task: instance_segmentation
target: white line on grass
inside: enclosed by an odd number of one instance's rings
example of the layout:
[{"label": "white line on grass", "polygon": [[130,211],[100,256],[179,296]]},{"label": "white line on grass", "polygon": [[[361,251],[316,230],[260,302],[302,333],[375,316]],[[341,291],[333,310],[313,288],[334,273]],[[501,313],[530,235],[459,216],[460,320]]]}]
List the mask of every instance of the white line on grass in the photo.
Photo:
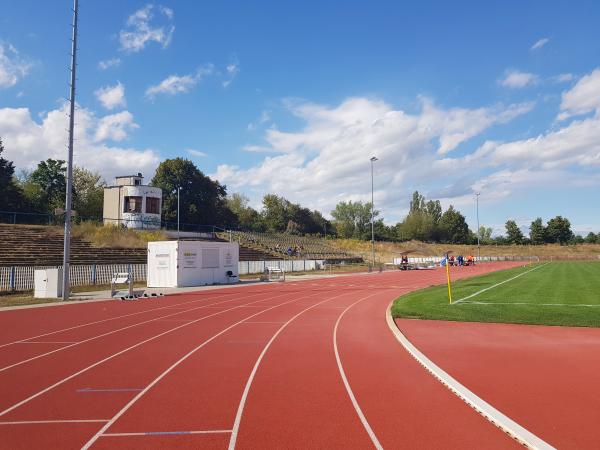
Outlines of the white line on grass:
[{"label": "white line on grass", "polygon": [[[237,438],[245,405],[250,389],[257,371],[265,355],[274,341],[285,328],[298,317],[307,311],[315,308],[324,303],[345,295],[345,292],[317,303],[299,312],[282,325],[275,333],[264,347],[255,364],[246,383],[236,414],[228,448],[230,450],[234,450],[236,446]],[[370,297],[377,294],[372,294],[364,298]]]},{"label": "white line on grass", "polygon": [[[87,450],[99,439],[110,426],[124,414],[143,396],[154,386],[158,383],[173,370],[193,354],[223,334],[249,319],[253,318],[268,311],[287,304],[311,297],[312,295],[304,296],[279,304],[266,308],[249,316],[242,320],[227,327],[218,333],[207,339],[190,351],[173,364],[150,383],[137,395],[119,411],[82,447],[82,450]],[[289,294],[287,292],[275,297]]]},{"label": "white line on grass", "polygon": [[569,307],[573,306],[574,307],[600,307],[600,304],[569,304],[547,303],[541,303],[519,302],[489,302],[469,301],[465,301],[460,303],[463,304],[489,305],[520,305],[543,306],[548,306]]},{"label": "white line on grass", "polygon": [[377,450],[383,450],[383,446],[381,444],[367,420],[358,403],[351,388],[341,361],[337,344],[337,332],[339,324],[341,320],[348,310],[368,297],[365,297],[348,306],[339,316],[334,327],[333,338],[334,349],[336,360],[341,377],[347,392],[358,416],[369,436],[373,444]]},{"label": "white line on grass", "polygon": [[470,298],[472,298],[478,295],[491,289],[513,280],[533,271],[545,266],[550,263],[546,263],[539,266],[537,266],[531,269],[501,282],[495,284],[486,288],[480,290],[468,296],[458,300],[451,304],[459,304]]}]

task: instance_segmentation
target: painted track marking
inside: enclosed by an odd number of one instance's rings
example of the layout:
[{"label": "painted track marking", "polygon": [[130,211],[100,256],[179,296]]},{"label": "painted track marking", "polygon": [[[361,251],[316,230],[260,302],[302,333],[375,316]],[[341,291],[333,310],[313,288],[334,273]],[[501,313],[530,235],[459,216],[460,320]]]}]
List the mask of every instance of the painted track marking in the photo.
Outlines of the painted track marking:
[{"label": "painted track marking", "polygon": [[447,373],[416,348],[404,335],[396,325],[391,315],[392,301],[386,310],[386,321],[393,335],[412,357],[445,386],[468,405],[477,411],[482,415],[490,422],[507,433],[520,443],[531,449],[550,450],[556,450],[552,446],[517,423],[472,392]]},{"label": "painted track marking", "polygon": [[[307,311],[313,309],[322,304],[345,295],[347,293],[343,293],[317,303],[303,310],[295,315],[287,321],[280,327],[266,344],[258,358],[251,372],[244,389],[236,414],[228,448],[231,450],[235,449],[236,444],[244,408],[254,378],[262,360],[273,342],[286,327],[298,317]],[[372,294],[366,297],[372,296],[377,294]]]},{"label": "painted track marking", "polygon": [[[7,366],[0,368],[0,372],[2,372],[38,359],[76,346],[85,343],[110,335],[129,329],[149,323],[161,321],[167,318],[185,313],[207,308],[216,305],[221,305],[229,302],[242,300],[242,298],[235,298],[197,307],[155,318],[140,322],[130,325],[82,340],[35,356]],[[258,295],[261,293],[253,294],[254,295]],[[188,323],[194,323],[193,321]]]},{"label": "painted track marking", "polygon": [[[36,393],[0,412],[0,417],[55,388],[76,377],[81,374],[86,372],[99,365],[146,343],[154,340],[172,332],[203,320],[240,308],[242,306],[236,306],[223,311],[219,311],[204,317],[198,319],[191,323],[186,323],[165,331],[135,344],[94,363],[67,377]],[[271,299],[276,298],[287,294],[281,294],[269,298]],[[256,303],[260,301],[265,301],[262,299],[249,303]]]},{"label": "painted track marking", "polygon": [[339,316],[335,324],[333,334],[333,341],[334,351],[338,368],[343,382],[349,397],[356,412],[362,424],[370,438],[374,446],[378,450],[383,450],[383,448],[361,409],[352,390],[343,367],[339,353],[337,342],[337,331],[341,320],[348,310],[349,310],[354,306],[370,297],[370,296],[358,300],[347,307]]},{"label": "painted track marking", "polygon": [[[202,298],[203,299],[193,300],[186,302],[178,303],[172,306],[165,306],[123,315],[86,323],[58,330],[27,338],[3,344],[0,344],[0,348],[35,339],[48,336],[55,334],[96,324],[110,321],[141,314],[164,309],[177,309],[176,306],[203,301],[208,299]],[[224,297],[226,294],[219,296],[215,296],[218,298]],[[107,300],[105,301],[109,302],[112,300]],[[2,310],[0,307],[0,313]]]},{"label": "painted track marking", "polygon": [[111,433],[105,433],[101,436],[106,437],[116,437],[151,436],[167,436],[172,435],[176,436],[183,435],[208,434],[224,434],[231,433],[233,430],[191,430],[187,431],[165,431],[143,432],[133,432]]},{"label": "painted track marking", "polygon": [[[174,369],[197,351],[236,326],[244,322],[248,319],[255,317],[265,312],[287,304],[311,297],[309,294],[308,296],[304,296],[276,305],[267,308],[251,315],[242,320],[231,325],[206,340],[182,357],[162,373],[149,384],[137,395],[124,406],[120,411],[115,414],[111,420],[107,423],[82,447],[82,450],[86,450],[97,441],[98,438],[102,436],[105,431],[132,406],[155,385],[159,382]],[[287,292],[281,295],[289,295]]]},{"label": "painted track marking", "polygon": [[515,276],[501,282],[495,284],[486,288],[480,290],[468,296],[458,300],[451,304],[459,304],[463,302],[468,299],[472,298],[480,294],[496,287],[513,280],[533,271],[545,266],[549,264],[548,262],[546,263],[535,267],[527,271],[521,273]]},{"label": "painted track marking", "polygon": [[0,422],[0,426],[3,425],[22,425],[45,424],[70,423],[103,423],[108,422],[108,419],[83,419],[81,420],[47,420],[25,421],[16,421]]}]

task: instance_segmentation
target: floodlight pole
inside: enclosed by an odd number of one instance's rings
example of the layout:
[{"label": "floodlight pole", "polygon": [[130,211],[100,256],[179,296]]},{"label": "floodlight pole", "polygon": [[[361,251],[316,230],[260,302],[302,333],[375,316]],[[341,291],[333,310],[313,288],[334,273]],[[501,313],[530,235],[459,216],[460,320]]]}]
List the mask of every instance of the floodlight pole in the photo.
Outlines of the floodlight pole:
[{"label": "floodlight pole", "polygon": [[477,225],[477,241],[478,251],[477,258],[479,262],[480,256],[480,233],[479,214],[479,209],[478,207],[479,201],[480,192],[476,193],[476,197]]},{"label": "floodlight pole", "polygon": [[69,268],[70,266],[70,248],[71,226],[72,193],[73,185],[73,152],[74,130],[75,100],[76,68],[77,37],[78,15],[78,0],[74,0],[73,14],[72,35],[71,69],[70,92],[70,104],[69,127],[68,150],[67,175],[65,210],[64,216],[65,220],[64,235],[64,240],[62,284],[62,300],[66,302],[69,298],[70,290]]},{"label": "floodlight pole", "polygon": [[371,233],[372,253],[373,269],[375,264],[375,257],[374,234],[374,169],[373,171],[374,162],[378,160],[375,156],[370,158],[371,164],[371,190],[372,195],[371,210],[372,208],[371,215]]}]

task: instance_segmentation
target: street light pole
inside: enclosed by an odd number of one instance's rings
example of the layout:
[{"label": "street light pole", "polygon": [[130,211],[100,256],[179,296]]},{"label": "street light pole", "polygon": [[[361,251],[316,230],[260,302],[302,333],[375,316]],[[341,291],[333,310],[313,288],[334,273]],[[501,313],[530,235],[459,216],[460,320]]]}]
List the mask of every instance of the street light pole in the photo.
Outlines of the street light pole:
[{"label": "street light pole", "polygon": [[477,216],[477,239],[478,253],[477,258],[479,262],[480,256],[480,233],[481,235],[479,220],[479,208],[478,208],[480,192],[476,193],[476,202],[477,208],[476,206]]},{"label": "street light pole", "polygon": [[375,262],[375,257],[374,234],[374,169],[373,171],[374,162],[378,160],[375,156],[370,158],[371,164],[371,190],[372,195],[371,210],[372,208],[371,215],[371,230],[372,234],[371,238],[372,248],[372,263],[374,268]]},{"label": "street light pole", "polygon": [[180,195],[181,187],[180,185],[177,189],[177,236],[179,240],[180,228]]}]

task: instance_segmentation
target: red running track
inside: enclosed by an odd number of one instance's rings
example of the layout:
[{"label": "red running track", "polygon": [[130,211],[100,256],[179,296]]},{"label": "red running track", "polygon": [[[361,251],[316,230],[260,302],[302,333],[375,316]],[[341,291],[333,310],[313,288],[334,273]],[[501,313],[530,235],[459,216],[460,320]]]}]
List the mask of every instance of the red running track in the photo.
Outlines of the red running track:
[{"label": "red running track", "polygon": [[[402,293],[445,281],[443,270],[388,272],[205,291],[136,302],[109,301],[76,305],[0,312],[0,447],[13,449],[26,448],[367,448],[510,448],[518,445],[447,390],[402,349],[386,325],[385,313],[390,301]],[[455,278],[480,274],[514,265],[505,262],[455,270]]]}]

